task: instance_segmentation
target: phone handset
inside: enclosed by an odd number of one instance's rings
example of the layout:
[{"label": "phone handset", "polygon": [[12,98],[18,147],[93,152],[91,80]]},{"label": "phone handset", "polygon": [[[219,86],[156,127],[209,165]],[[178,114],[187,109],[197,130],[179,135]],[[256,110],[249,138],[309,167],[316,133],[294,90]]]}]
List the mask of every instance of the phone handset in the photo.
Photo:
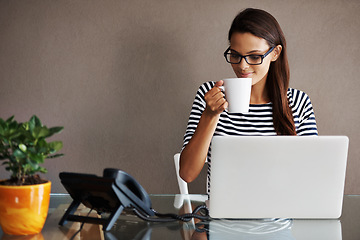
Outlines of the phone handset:
[{"label": "phone handset", "polygon": [[154,212],[151,209],[151,202],[150,198],[148,194],[142,186],[129,174],[121,170],[112,168],[106,168],[103,172],[103,178],[111,178],[115,179],[115,184],[122,192],[124,194],[129,198],[130,204],[134,207],[150,216],[154,216]]}]

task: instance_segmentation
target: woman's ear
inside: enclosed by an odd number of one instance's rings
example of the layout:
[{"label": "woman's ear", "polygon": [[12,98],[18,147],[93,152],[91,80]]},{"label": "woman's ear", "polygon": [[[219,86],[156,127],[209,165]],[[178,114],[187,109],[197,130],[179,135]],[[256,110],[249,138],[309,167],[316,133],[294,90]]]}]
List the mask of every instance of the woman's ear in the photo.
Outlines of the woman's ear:
[{"label": "woman's ear", "polygon": [[272,61],[276,61],[280,55],[282,50],[282,46],[280,45],[278,45],[274,48],[273,53]]}]

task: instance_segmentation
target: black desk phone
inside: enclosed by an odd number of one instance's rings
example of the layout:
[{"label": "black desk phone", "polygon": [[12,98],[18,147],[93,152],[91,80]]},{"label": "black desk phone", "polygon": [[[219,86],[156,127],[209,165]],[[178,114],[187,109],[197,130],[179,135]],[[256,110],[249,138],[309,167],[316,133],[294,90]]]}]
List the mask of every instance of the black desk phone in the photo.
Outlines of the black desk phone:
[{"label": "black desk phone", "polygon": [[[69,221],[73,221],[97,224],[103,225],[103,230],[106,231],[110,230],[125,207],[132,208],[135,214],[142,219],[148,221],[166,222],[171,221],[189,221],[193,218],[198,218],[204,220],[209,220],[208,211],[205,206],[200,206],[194,210],[192,214],[186,214],[179,216],[175,214],[161,214],[156,212],[151,206],[151,201],[149,196],[143,187],[129,174],[121,170],[110,168],[106,168],[103,172],[102,178],[92,174],[72,173],[68,172],[61,172],[59,176],[63,185],[73,199],[73,201],[61,219],[58,225],[64,225]],[[99,214],[104,213],[109,213],[108,217],[97,218],[85,216],[73,215],[81,203],[91,209],[96,210]],[[205,213],[202,215],[195,214],[204,208]]]},{"label": "black desk phone", "polygon": [[[117,169],[107,168],[103,170],[103,177],[99,177],[95,175],[89,174],[62,172],[59,176],[63,185],[73,199],[73,201],[58,224],[63,225],[68,221],[80,221],[98,224],[102,224],[105,231],[109,231],[125,207],[133,207],[144,214],[150,216],[154,216],[155,215],[151,208],[151,201],[145,189],[131,176],[125,172]],[[107,219],[101,218],[92,218],[81,216],[73,215],[81,202],[87,207],[95,210],[99,213],[110,213],[110,215]]]}]

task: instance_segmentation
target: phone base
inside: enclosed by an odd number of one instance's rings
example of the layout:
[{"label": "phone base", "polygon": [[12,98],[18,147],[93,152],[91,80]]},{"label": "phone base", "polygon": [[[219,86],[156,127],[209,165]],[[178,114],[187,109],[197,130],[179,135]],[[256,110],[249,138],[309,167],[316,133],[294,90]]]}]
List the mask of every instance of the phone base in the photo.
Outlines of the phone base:
[{"label": "phone base", "polygon": [[72,213],[75,213],[80,203],[79,201],[74,200],[69,207],[61,219],[59,223],[59,225],[64,226],[68,221],[95,224],[103,225],[103,231],[109,231],[112,227],[118,218],[124,208],[121,204],[118,209],[116,211],[112,212],[108,218],[98,218],[86,216],[75,215]]}]

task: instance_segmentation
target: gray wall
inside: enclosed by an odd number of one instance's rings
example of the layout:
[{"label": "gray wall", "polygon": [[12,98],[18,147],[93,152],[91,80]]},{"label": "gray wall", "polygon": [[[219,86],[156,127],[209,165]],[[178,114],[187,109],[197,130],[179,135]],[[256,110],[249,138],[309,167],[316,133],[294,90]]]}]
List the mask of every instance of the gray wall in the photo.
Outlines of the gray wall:
[{"label": "gray wall", "polygon": [[[224,62],[222,54],[227,47],[227,31],[234,16],[242,9],[248,7],[262,8],[270,12],[278,19],[287,37],[291,74],[291,86],[302,90],[309,94],[315,109],[320,135],[349,135],[350,146],[346,185],[346,193],[360,193],[359,173],[360,139],[358,124],[360,118],[359,103],[360,82],[357,76],[359,66],[360,4],[358,0],[349,1],[329,0],[266,1],[235,0],[219,1],[191,0],[179,1],[157,0],[148,1],[132,0],[111,1],[79,0],[36,0],[18,1],[0,0],[0,116],[4,119],[14,114],[19,121],[26,121],[35,113],[49,126],[62,125],[66,128],[56,139],[63,140],[65,158],[48,160],[45,164],[49,172],[44,176],[53,182],[53,192],[65,192],[58,179],[58,172],[71,171],[101,174],[104,167],[121,168],[136,177],[149,193],[174,193],[178,191],[172,155],[180,150],[190,108],[197,89],[202,82],[234,76],[230,66]],[[191,192],[205,192],[205,172],[200,178],[190,185]],[[0,178],[7,178],[8,174],[1,168]]]}]

